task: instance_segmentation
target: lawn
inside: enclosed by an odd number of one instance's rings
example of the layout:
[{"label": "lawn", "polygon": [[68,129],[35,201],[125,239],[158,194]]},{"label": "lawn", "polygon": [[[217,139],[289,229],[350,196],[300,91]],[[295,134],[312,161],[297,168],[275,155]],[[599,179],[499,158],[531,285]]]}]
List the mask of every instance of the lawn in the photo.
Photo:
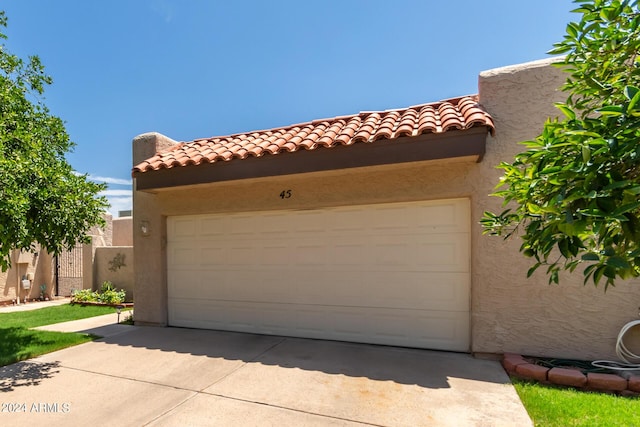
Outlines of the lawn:
[{"label": "lawn", "polygon": [[68,305],[63,305],[35,310],[10,313],[0,313],[0,366],[6,365],[68,347],[96,339],[96,336],[77,333],[68,333],[32,330],[30,328],[113,313],[115,309],[111,307]]},{"label": "lawn", "polygon": [[536,427],[588,427],[615,426],[619,427],[634,426],[640,426],[640,398],[624,397],[602,393],[588,392],[542,385],[531,382],[513,379],[514,385],[521,399]]}]

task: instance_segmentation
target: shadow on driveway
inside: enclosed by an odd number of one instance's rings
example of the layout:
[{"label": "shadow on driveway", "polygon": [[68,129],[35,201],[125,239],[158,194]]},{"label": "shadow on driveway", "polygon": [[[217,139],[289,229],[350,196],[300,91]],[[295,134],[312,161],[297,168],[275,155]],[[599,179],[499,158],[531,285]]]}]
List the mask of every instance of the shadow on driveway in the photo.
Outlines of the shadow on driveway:
[{"label": "shadow on driveway", "polygon": [[130,333],[107,337],[99,341],[109,344],[157,350],[170,353],[178,353],[274,366],[377,380],[430,388],[449,388],[449,378],[459,378],[499,384],[510,384],[509,379],[499,365],[494,361],[476,359],[468,354],[331,341],[282,337],[218,331],[177,328],[138,327]]},{"label": "shadow on driveway", "polygon": [[55,374],[59,373],[60,363],[56,362],[41,363],[29,361],[25,361],[0,368],[0,392],[9,392],[18,387],[38,386],[44,379],[52,378]]},{"label": "shadow on driveway", "polygon": [[49,426],[90,425],[97,420],[111,420],[111,424],[139,426],[210,425],[276,425],[343,426],[374,425],[397,426],[531,426],[531,422],[499,362],[475,359],[466,354],[318,340],[192,329],[131,326],[127,331],[39,357],[32,362],[23,362],[0,369],[0,390],[9,392],[3,398],[17,402],[52,402],[70,408],[68,413],[48,414],[32,413],[0,414],[0,426],[45,425]]}]

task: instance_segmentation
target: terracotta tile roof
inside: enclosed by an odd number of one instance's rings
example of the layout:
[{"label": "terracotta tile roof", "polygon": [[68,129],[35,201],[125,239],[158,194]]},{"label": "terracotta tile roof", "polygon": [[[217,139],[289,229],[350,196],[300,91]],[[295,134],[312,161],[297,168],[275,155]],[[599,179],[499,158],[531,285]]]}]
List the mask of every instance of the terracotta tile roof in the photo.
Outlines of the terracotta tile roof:
[{"label": "terracotta tile roof", "polygon": [[370,143],[380,140],[391,140],[402,137],[408,137],[431,133],[438,134],[453,130],[462,130],[477,126],[485,126],[492,134],[494,130],[493,118],[478,104],[477,95],[457,98],[395,110],[364,112],[358,114],[325,119],[278,128],[197,140],[179,143],[167,150],[159,153],[134,167],[133,172],[144,172],[161,169],[246,158],[302,150],[312,150],[322,147],[329,148],[341,145],[351,145],[357,143]]}]

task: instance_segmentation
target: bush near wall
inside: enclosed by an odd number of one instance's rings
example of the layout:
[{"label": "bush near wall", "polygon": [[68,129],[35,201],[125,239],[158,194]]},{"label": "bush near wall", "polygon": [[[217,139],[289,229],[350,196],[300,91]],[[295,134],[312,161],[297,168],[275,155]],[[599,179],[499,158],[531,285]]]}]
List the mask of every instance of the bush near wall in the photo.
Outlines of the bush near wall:
[{"label": "bush near wall", "polygon": [[121,289],[119,290],[115,288],[111,282],[105,281],[102,286],[100,291],[95,291],[88,289],[74,291],[72,297],[72,303],[80,303],[85,302],[109,304],[111,305],[124,303],[126,296],[126,291]]}]

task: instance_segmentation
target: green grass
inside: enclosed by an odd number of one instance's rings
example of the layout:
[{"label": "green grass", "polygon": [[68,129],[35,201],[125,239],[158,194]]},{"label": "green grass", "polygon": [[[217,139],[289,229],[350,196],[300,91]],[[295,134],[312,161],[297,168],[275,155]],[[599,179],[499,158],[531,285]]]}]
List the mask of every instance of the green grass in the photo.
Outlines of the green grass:
[{"label": "green grass", "polygon": [[113,307],[69,305],[62,305],[34,310],[9,313],[0,313],[0,366],[6,365],[31,358],[54,351],[93,340],[98,336],[76,333],[68,333],[33,330],[29,328],[92,317],[116,312]]},{"label": "green grass", "polygon": [[513,379],[514,385],[521,399],[536,427],[606,427],[611,426],[622,427],[640,426],[640,398],[622,397],[603,393],[587,392],[541,385],[536,383]]},{"label": "green grass", "polygon": [[77,333],[69,333],[45,331],[39,331],[22,328],[0,328],[0,366],[4,366],[10,364],[35,357],[68,347],[91,341],[100,337]]}]

